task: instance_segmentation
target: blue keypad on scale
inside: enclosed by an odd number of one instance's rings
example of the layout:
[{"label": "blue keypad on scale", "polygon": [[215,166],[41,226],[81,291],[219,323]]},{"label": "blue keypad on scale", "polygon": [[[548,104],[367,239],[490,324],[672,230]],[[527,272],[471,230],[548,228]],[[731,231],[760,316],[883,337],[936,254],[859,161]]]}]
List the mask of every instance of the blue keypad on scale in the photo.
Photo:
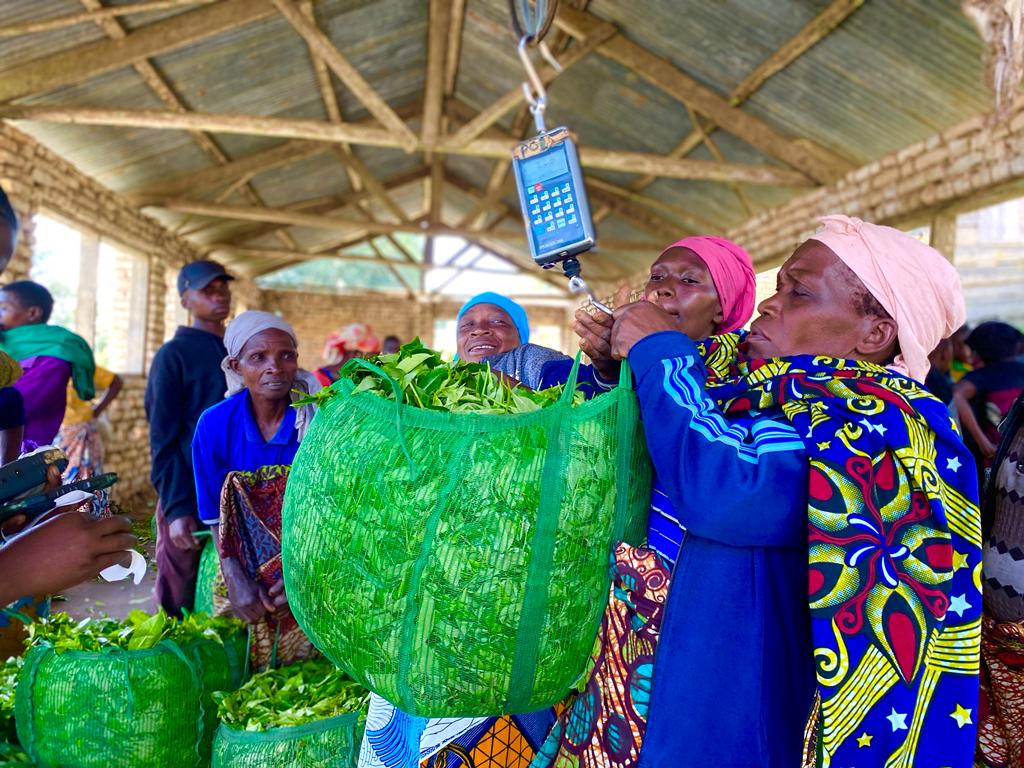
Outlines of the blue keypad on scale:
[{"label": "blue keypad on scale", "polygon": [[527,189],[527,203],[530,223],[539,250],[544,251],[556,246],[560,243],[571,243],[577,241],[583,234],[574,194],[568,175],[535,183]]}]

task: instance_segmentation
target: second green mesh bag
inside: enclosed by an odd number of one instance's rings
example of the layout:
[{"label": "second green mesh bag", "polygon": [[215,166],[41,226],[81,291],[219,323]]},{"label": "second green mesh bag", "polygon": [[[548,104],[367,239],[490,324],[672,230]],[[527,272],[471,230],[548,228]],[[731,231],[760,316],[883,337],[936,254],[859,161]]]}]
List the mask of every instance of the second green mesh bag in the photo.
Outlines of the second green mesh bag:
[{"label": "second green mesh bag", "polygon": [[214,612],[214,594],[219,568],[219,559],[215,544],[210,536],[206,542],[202,551],[197,576],[194,603],[194,613],[205,613],[212,616]]},{"label": "second green mesh bag", "polygon": [[411,714],[426,716],[482,716],[538,710],[562,700],[583,673],[607,598],[609,552],[618,539],[638,543],[645,532],[650,486],[650,469],[628,370],[615,390],[573,407],[576,366],[559,403],[534,412],[510,415],[454,413],[410,407],[367,393],[352,394],[347,378],[335,385],[339,393],[321,407],[298,452],[288,485],[283,516],[283,559],[286,588],[293,614],[313,643],[356,681]]},{"label": "second green mesh bag", "polygon": [[363,712],[340,715],[300,726],[272,728],[261,732],[244,731],[221,724],[216,734],[213,747],[213,768],[278,768],[283,765],[292,768],[353,768],[357,765],[363,730]]}]

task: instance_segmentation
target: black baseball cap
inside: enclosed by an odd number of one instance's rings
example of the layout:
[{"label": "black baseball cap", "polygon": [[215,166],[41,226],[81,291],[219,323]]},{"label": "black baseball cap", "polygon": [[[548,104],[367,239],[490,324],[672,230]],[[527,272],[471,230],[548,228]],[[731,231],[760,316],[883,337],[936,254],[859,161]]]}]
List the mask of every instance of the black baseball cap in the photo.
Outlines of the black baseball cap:
[{"label": "black baseball cap", "polygon": [[190,289],[201,290],[216,279],[221,278],[228,280],[234,280],[232,276],[228,274],[222,265],[216,262],[207,260],[200,260],[185,265],[179,273],[177,283],[179,295]]}]

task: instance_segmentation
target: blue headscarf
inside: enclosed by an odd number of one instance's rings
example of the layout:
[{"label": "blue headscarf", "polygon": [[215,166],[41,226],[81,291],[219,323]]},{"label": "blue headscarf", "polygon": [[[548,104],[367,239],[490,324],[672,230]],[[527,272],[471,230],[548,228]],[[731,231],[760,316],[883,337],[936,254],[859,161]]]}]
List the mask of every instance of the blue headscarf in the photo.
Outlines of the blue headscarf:
[{"label": "blue headscarf", "polygon": [[495,305],[507,313],[518,331],[520,343],[524,345],[528,343],[530,332],[528,319],[525,309],[515,301],[494,292],[486,292],[474,296],[463,305],[456,318],[457,323],[468,310],[476,305],[485,304]]}]

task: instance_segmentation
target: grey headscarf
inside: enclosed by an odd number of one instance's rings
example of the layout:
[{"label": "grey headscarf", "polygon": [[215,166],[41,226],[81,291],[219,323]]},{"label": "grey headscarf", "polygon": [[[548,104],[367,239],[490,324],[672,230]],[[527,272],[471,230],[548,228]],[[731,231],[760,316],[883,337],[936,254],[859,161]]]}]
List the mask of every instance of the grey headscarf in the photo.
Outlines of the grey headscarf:
[{"label": "grey headscarf", "polygon": [[[230,360],[239,356],[246,343],[256,335],[267,330],[279,330],[289,335],[298,347],[298,342],[294,329],[287,321],[269,312],[250,310],[238,315],[228,326],[225,333],[224,342],[228,354],[221,363],[221,368],[225,375],[227,387],[226,396],[230,397],[246,388],[242,377],[231,369]],[[292,403],[306,395],[316,393],[322,388],[317,379],[307,371],[300,369],[293,384]],[[296,427],[299,441],[301,441],[315,413],[315,406],[305,405],[296,408]]]}]

